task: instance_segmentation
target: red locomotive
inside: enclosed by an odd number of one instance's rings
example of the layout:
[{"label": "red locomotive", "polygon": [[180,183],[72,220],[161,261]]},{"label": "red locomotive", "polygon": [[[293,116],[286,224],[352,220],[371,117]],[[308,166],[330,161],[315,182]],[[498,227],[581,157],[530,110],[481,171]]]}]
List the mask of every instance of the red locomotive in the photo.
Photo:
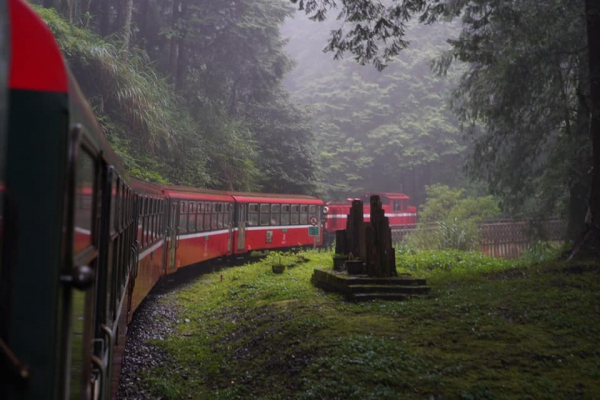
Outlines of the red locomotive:
[{"label": "red locomotive", "polygon": [[346,202],[327,202],[324,211],[324,245],[331,245],[335,237],[335,230],[346,229],[346,223],[352,201],[358,199],[363,201],[364,207],[364,219],[367,223],[370,219],[370,196],[375,195],[379,195],[381,200],[383,210],[385,211],[385,216],[389,218],[389,223],[392,230],[400,228],[413,228],[417,221],[417,208],[408,204],[409,198],[407,195],[399,193],[392,193],[374,192],[365,194],[362,198],[348,198]]}]

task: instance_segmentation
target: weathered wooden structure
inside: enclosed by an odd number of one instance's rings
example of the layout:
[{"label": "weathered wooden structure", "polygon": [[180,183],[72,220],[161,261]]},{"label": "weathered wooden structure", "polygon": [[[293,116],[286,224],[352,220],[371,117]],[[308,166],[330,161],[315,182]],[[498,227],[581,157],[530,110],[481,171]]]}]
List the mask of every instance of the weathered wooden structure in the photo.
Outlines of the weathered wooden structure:
[{"label": "weathered wooden structure", "polygon": [[357,259],[364,263],[364,274],[373,277],[386,277],[397,276],[395,261],[395,252],[392,246],[392,235],[388,220],[383,209],[378,194],[370,197],[370,222],[365,222],[363,216],[363,202],[359,200],[353,200],[347,220],[347,225],[345,230],[336,231],[336,254],[342,254],[347,255],[350,261]]},{"label": "weathered wooden structure", "polygon": [[[424,279],[413,278],[408,275],[398,277],[395,261],[395,251],[392,245],[392,234],[389,224],[389,220],[385,215],[379,196],[374,194],[370,199],[370,222],[365,222],[363,216],[363,202],[359,200],[353,200],[348,216],[346,229],[336,231],[336,243],[333,270],[327,270],[315,269],[311,280],[314,285],[323,289],[342,293],[347,299],[358,301],[378,299],[401,300],[426,294],[430,291]],[[345,268],[342,268],[340,262],[343,258]]]}]

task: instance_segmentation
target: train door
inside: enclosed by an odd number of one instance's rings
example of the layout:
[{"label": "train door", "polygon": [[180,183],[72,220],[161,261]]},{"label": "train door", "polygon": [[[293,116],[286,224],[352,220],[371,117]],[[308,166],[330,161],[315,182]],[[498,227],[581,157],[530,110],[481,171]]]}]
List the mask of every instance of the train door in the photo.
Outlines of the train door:
[{"label": "train door", "polygon": [[238,203],[237,224],[238,231],[237,244],[237,251],[240,252],[245,251],[245,235],[246,219],[246,215],[247,205],[245,204]]},{"label": "train door", "polygon": [[168,233],[167,238],[169,245],[167,257],[167,273],[174,272],[176,269],[176,252],[178,247],[179,219],[179,202],[171,200],[170,205],[168,224]]}]

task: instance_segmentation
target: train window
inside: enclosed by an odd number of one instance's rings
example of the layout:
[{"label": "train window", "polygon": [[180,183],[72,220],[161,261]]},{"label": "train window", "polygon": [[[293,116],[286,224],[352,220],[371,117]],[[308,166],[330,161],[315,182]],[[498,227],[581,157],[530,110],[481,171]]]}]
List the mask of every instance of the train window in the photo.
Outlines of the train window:
[{"label": "train window", "polygon": [[260,204],[260,225],[262,226],[269,225],[270,223],[270,204]]},{"label": "train window", "polygon": [[152,206],[153,220],[152,229],[153,227],[152,233],[153,241],[157,240],[158,234],[158,200],[153,198],[152,202],[153,208]]},{"label": "train window", "polygon": [[317,210],[316,205],[309,205],[308,209],[309,215],[314,216],[312,215],[316,216],[317,212]]},{"label": "train window", "polygon": [[307,224],[308,222],[308,215],[307,210],[308,212],[308,206],[306,205],[300,205],[300,224]]},{"label": "train window", "polygon": [[110,229],[112,232],[115,228],[115,217],[116,203],[117,179],[119,179],[115,177],[112,182],[111,195],[110,217]]},{"label": "train window", "polygon": [[95,187],[96,163],[92,156],[85,151],[82,150],[77,160],[77,170],[75,194],[75,209],[73,210],[75,214],[74,223],[73,249],[75,254],[86,248],[92,244],[92,237]]},{"label": "train window", "polygon": [[194,232],[196,229],[196,203],[190,203],[189,208],[189,217],[188,228],[190,232]]},{"label": "train window", "polygon": [[139,222],[140,238],[139,240],[142,245],[145,243],[145,231],[147,228],[147,222],[145,216],[144,202],[145,198],[141,196],[139,198]]},{"label": "train window", "polygon": [[[217,229],[218,223],[217,218],[218,220],[218,215],[217,213],[213,211],[211,214],[211,229],[213,230]],[[213,208],[216,209],[216,207],[213,203]]]},{"label": "train window", "polygon": [[292,225],[296,225],[299,224],[299,205],[291,205],[291,223]]},{"label": "train window", "polygon": [[281,206],[280,204],[272,204],[271,207],[271,225],[280,225],[281,220],[280,216]]},{"label": "train window", "polygon": [[[137,223],[138,223],[137,227],[137,231],[136,240],[141,244],[142,244],[143,226],[143,216],[141,210],[140,210]],[[140,201],[139,199],[140,205],[142,200],[140,199]]]},{"label": "train window", "polygon": [[284,204],[285,205],[281,205],[281,225],[289,225],[290,221],[290,205]]},{"label": "train window", "polygon": [[196,226],[196,230],[199,232],[203,231],[204,225],[204,214],[200,213],[198,213],[197,216]]},{"label": "train window", "polygon": [[257,226],[259,221],[259,215],[258,210],[259,212],[259,207],[257,203],[250,203],[248,207],[248,225],[251,226]]},{"label": "train window", "polygon": [[187,207],[187,202],[182,201],[180,207],[179,228],[179,234],[183,234],[187,232],[187,223],[188,219],[186,211]]},{"label": "train window", "polygon": [[206,231],[210,230],[211,218],[211,203],[207,203],[209,202],[205,203],[204,216],[204,230]]},{"label": "train window", "polygon": [[224,223],[226,227],[230,227],[232,220],[233,210],[233,206],[231,203],[227,203],[225,204],[226,208],[226,212],[225,214]]},{"label": "train window", "polygon": [[121,182],[120,194],[119,199],[119,224],[118,226],[120,231],[124,230],[125,225],[125,221],[126,199],[126,187],[125,183]]},{"label": "train window", "polygon": [[217,213],[217,219],[218,217],[217,223],[217,227],[218,229],[222,229],[224,225],[224,215],[221,211],[220,213]]},{"label": "train window", "polygon": [[401,201],[399,200],[393,200],[393,211],[401,211]]},{"label": "train window", "polygon": [[144,246],[148,244],[148,233],[150,228],[149,225],[148,198],[144,196],[142,203],[143,225],[143,243],[142,245]]}]

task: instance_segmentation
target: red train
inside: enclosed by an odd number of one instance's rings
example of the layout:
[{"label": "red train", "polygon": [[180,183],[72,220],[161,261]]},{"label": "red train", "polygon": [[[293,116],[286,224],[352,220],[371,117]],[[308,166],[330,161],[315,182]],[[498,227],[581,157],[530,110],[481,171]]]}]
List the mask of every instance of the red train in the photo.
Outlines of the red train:
[{"label": "red train", "polygon": [[[343,228],[347,205],[328,204],[312,196],[244,193],[150,184],[130,177],[108,143],[92,111],[67,67],[52,35],[42,20],[21,0],[0,0],[0,382],[0,398],[24,400],[63,399],[110,399],[115,393],[121,351],[124,347],[127,325],[137,307],[156,283],[166,275],[193,264],[222,257],[236,257],[254,250],[293,248],[322,245],[324,233]],[[415,209],[406,205],[407,196],[387,194],[381,198],[393,225],[414,222]]]},{"label": "red train", "polygon": [[[364,219],[367,223],[370,219],[370,196],[379,194],[386,217],[388,217],[391,229],[414,227],[417,221],[417,208],[408,204],[409,198],[407,195],[399,193],[371,192],[366,194],[361,198],[358,199],[363,201],[364,207]],[[324,222],[324,244],[329,245],[334,241],[336,230],[345,229],[347,218],[352,202],[355,198],[348,198],[346,202],[327,202],[324,211],[325,215]]]}]

